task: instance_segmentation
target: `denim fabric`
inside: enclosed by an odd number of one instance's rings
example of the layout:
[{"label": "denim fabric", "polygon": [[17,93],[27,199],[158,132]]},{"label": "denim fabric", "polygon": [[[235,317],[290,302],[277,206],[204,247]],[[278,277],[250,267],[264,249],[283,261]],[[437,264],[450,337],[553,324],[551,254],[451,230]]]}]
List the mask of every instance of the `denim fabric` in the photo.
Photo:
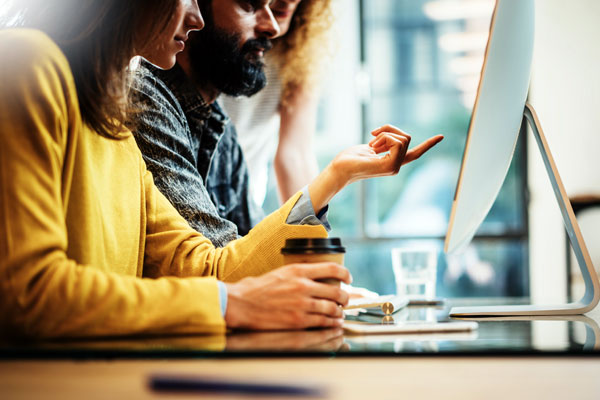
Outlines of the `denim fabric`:
[{"label": "denim fabric", "polygon": [[246,233],[263,218],[263,212],[250,200],[248,174],[234,127],[216,103],[206,104],[180,67],[176,65],[172,70],[166,71],[158,69],[143,60],[141,66],[135,70],[131,94],[136,110],[133,114],[131,128],[148,168],[152,172],[156,185],[194,229],[209,238],[215,246],[220,247]]},{"label": "denim fabric", "polygon": [[326,205],[316,216],[312,203],[308,189],[308,185],[302,188],[302,195],[291,210],[286,222],[288,225],[317,225],[321,224],[328,232],[332,230],[327,217],[329,205]]}]

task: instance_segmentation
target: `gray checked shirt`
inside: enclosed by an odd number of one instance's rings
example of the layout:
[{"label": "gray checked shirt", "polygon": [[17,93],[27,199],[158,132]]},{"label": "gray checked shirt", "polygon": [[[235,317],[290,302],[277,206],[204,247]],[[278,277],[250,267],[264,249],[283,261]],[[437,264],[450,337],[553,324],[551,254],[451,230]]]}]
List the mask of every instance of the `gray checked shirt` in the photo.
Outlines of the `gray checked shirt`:
[{"label": "gray checked shirt", "polygon": [[262,212],[250,199],[248,174],[235,129],[217,103],[207,104],[179,66],[167,71],[161,70],[142,60],[141,66],[136,69],[131,93],[136,109],[131,127],[148,168],[152,173],[157,186],[193,228],[211,240],[215,246],[222,247],[240,235],[244,235],[264,217]]},{"label": "gray checked shirt", "polygon": [[[217,103],[207,104],[183,71],[178,65],[168,71],[161,70],[143,60],[140,67],[136,69],[131,94],[136,110],[130,126],[148,168],[152,173],[156,185],[194,229],[206,236],[216,247],[223,247],[229,242],[245,234],[264,217],[262,210],[257,207],[250,197],[248,172],[234,127]],[[330,229],[327,219],[327,207],[315,215],[307,188],[303,188],[303,194],[291,211],[286,223],[297,224],[323,225],[326,229]]]}]

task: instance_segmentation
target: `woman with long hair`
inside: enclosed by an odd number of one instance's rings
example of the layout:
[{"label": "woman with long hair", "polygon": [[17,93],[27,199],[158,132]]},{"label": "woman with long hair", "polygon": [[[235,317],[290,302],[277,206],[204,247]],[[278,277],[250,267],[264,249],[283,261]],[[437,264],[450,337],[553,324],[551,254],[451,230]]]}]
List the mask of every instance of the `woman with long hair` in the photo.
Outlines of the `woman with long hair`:
[{"label": "woman with long hair", "polygon": [[[140,55],[161,68],[173,67],[177,53],[184,48],[188,33],[204,25],[195,0],[19,0],[2,19],[6,29],[0,30],[0,111],[0,333],[34,338],[169,333],[225,332],[225,326],[264,329],[340,326],[342,314],[337,305],[346,303],[348,295],[336,287],[314,281],[328,276],[347,282],[351,279],[347,270],[336,264],[291,265],[281,268],[280,250],[287,237],[325,237],[323,226],[293,226],[284,224],[297,197],[269,216],[245,237],[218,249],[188,225],[155,186],[131,134],[124,126],[127,115],[127,67],[133,56]],[[436,138],[406,153],[410,137],[390,126],[375,131],[373,143],[343,151],[309,187],[314,209],[321,210],[336,192],[355,179],[396,173],[403,163],[412,161],[437,142]]]}]

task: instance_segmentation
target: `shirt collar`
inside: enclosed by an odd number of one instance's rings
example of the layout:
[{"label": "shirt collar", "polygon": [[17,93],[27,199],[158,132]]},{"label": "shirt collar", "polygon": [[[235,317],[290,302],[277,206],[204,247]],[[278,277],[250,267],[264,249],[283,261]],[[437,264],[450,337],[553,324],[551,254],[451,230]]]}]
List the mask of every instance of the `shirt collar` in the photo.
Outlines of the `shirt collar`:
[{"label": "shirt collar", "polygon": [[209,117],[211,110],[210,105],[205,102],[200,93],[195,87],[194,83],[189,79],[181,67],[177,64],[172,68],[168,70],[164,70],[157,67],[143,59],[142,63],[144,67],[151,71],[151,73],[164,82],[174,95],[185,113],[193,111],[199,111]]},{"label": "shirt collar", "polygon": [[163,70],[153,65],[146,60],[142,60],[143,66],[151,71],[157,77],[162,80],[175,96],[185,114],[192,113],[198,113],[201,118],[206,120],[210,119],[214,121],[211,125],[219,132],[223,132],[225,125],[229,124],[229,119],[215,100],[212,104],[206,103],[192,81],[187,76],[181,67],[177,63],[171,70]]}]

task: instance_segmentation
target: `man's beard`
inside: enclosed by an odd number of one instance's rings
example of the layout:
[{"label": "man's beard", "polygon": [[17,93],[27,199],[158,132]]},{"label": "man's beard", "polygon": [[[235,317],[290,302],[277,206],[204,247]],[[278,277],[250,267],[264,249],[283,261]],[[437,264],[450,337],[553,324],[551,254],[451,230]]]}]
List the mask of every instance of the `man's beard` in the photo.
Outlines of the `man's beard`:
[{"label": "man's beard", "polygon": [[269,39],[263,38],[249,40],[239,49],[240,39],[238,35],[231,35],[213,27],[207,27],[203,30],[192,34],[188,42],[190,46],[190,60],[195,78],[200,84],[207,83],[224,93],[233,96],[250,96],[258,92],[266,85],[267,81],[264,71],[264,62],[251,52],[262,49],[266,51],[273,47]]}]

